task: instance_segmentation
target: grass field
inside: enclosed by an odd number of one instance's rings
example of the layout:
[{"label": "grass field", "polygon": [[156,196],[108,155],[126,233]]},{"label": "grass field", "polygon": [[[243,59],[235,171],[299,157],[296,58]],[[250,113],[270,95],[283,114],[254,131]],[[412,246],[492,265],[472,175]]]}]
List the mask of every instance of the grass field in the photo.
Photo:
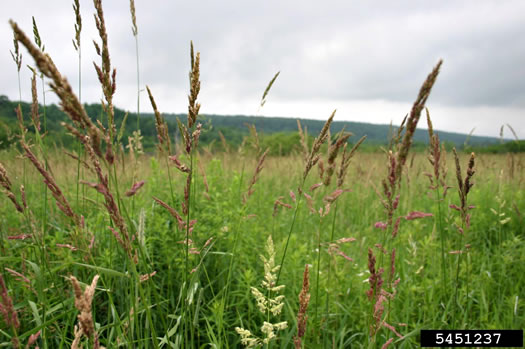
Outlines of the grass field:
[{"label": "grass field", "polygon": [[[388,242],[390,248],[396,248],[395,278],[400,278],[395,297],[387,302],[382,316],[404,337],[400,339],[389,329],[375,327],[374,304],[366,295],[369,285],[368,252],[371,248],[379,264],[390,270],[390,254],[383,255],[375,245],[383,241],[383,231],[374,227],[375,222],[385,219],[384,209],[374,189],[386,174],[385,154],[355,155],[344,186],[350,190],[339,197],[328,214],[322,217],[309,211],[305,200],[293,202],[290,191],[296,194],[303,167],[301,158],[268,158],[250,197],[243,205],[243,199],[256,166],[253,156],[226,154],[197,157],[198,171],[194,178],[190,215],[195,222],[191,237],[190,254],[186,256],[185,233],[170,214],[151,198],[156,197],[178,209],[184,198],[184,179],[182,174],[172,172],[173,204],[167,170],[159,158],[153,156],[127,157],[116,166],[120,193],[124,193],[139,178],[146,183],[132,198],[122,197],[120,203],[128,225],[136,238],[132,243],[139,256],[135,266],[110,231],[111,223],[102,196],[94,190],[82,188],[76,201],[76,162],[58,153],[50,155],[49,165],[73,209],[84,217],[84,228],[77,227],[56,206],[50,194],[45,207],[42,179],[28,161],[9,153],[1,153],[1,161],[7,169],[19,201],[18,188],[24,181],[28,207],[23,214],[16,212],[6,197],[2,198],[0,261],[8,291],[18,315],[20,327],[5,326],[1,333],[5,343],[17,334],[23,343],[30,334],[41,331],[40,347],[67,347],[71,345],[77,315],[70,275],[89,285],[95,275],[100,275],[92,305],[93,320],[102,344],[109,348],[118,343],[130,347],[153,346],[152,335],[156,333],[158,344],[197,347],[210,343],[220,347],[237,347],[241,341],[234,327],[243,327],[261,338],[260,328],[267,319],[258,309],[250,287],[262,288],[264,247],[269,236],[274,239],[277,264],[281,260],[295,208],[299,205],[288,252],[279,283],[287,287],[279,293],[285,295],[282,313],[269,319],[274,322],[287,321],[287,328],[279,331],[272,347],[291,347],[297,331],[297,314],[305,264],[310,266],[310,299],[306,334],[303,340],[305,347],[367,347],[374,337],[377,346],[394,337],[396,347],[417,347],[419,329],[458,328],[515,329],[524,328],[523,297],[525,250],[523,220],[524,204],[522,171],[509,172],[509,158],[503,155],[478,157],[474,184],[468,203],[477,206],[472,212],[471,226],[462,239],[471,246],[462,257],[448,253],[457,249],[461,236],[453,225],[459,222],[458,213],[448,205],[459,204],[457,189],[451,188],[440,206],[444,235],[446,278],[443,283],[438,205],[423,173],[431,168],[424,154],[418,154],[403,176],[398,214],[405,215],[411,211],[434,213],[434,217],[402,222],[396,240]],[[322,186],[313,192],[313,207],[317,210],[324,205],[322,198],[336,189]],[[305,187],[320,181],[314,171]],[[273,205],[279,199],[293,208]],[[139,282],[140,276],[154,273],[147,281]],[[454,175],[448,175],[447,183],[455,185]],[[86,170],[83,179],[96,180]],[[344,238],[356,238],[352,241],[336,243]],[[459,279],[455,279],[459,260]],[[457,287],[459,299],[453,300]]]},{"label": "grass field", "polygon": [[421,329],[524,329],[525,239],[524,154],[495,155],[445,152],[436,135],[429,133],[431,147],[426,153],[410,153],[411,138],[440,67],[441,61],[424,82],[404,128],[380,151],[363,154],[347,145],[349,134],[329,135],[330,119],[313,144],[302,137],[301,152],[289,157],[270,157],[260,146],[255,128],[241,148],[219,153],[199,148],[199,53],[191,49],[188,119],[179,124],[178,144],[172,140],[173,130],[168,130],[148,88],[156,117],[159,144],[156,154],[142,154],[139,135],[124,141],[112,117],[114,81],[107,45],[101,4],[96,0],[101,62],[97,69],[106,102],[99,124],[88,117],[70,85],[46,55],[12,22],[17,42],[26,47],[72,120],[65,127],[77,140],[77,149],[57,149],[45,145],[45,124],[35,107],[31,116],[20,116],[19,146],[0,153],[0,184],[4,195],[0,196],[0,347],[109,348],[235,348],[243,346],[274,348],[418,348]]}]

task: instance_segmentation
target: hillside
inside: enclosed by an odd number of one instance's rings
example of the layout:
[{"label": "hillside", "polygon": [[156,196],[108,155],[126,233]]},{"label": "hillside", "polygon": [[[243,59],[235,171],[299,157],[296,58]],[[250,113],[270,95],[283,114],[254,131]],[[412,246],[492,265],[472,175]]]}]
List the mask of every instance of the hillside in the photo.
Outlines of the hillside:
[{"label": "hillside", "polygon": [[[200,119],[204,126],[201,141],[203,145],[208,145],[213,142],[220,143],[219,131],[223,134],[230,144],[234,146],[240,144],[242,140],[249,132],[247,126],[253,124],[262,138],[280,136],[284,133],[291,135],[297,133],[297,120],[292,118],[234,115],[229,116],[221,115],[201,115]],[[366,144],[373,145],[381,145],[387,142],[390,129],[390,125],[379,125],[367,123],[342,121],[335,121],[332,125],[332,133],[338,132],[344,128],[355,135],[352,140],[358,140],[363,134],[367,136]],[[15,110],[18,102],[11,101],[5,96],[0,96],[0,148],[6,148],[15,141],[15,135],[19,132]],[[56,105],[49,105],[45,109],[47,131],[55,144],[67,146],[72,142],[72,138],[66,134],[60,123],[69,119]],[[156,141],[156,132],[153,114],[142,113],[140,123],[141,133],[144,137],[143,141],[146,149],[152,149]],[[441,141],[461,148],[468,137],[464,134],[438,131]],[[491,137],[472,136],[469,140],[469,146],[485,146],[497,144],[499,139]],[[301,124],[307,128],[309,135],[317,135],[325,121],[301,119]],[[129,113],[125,129],[123,140],[127,139],[136,128],[136,113]],[[187,115],[181,114],[163,114],[172,133],[177,131],[176,118],[185,119]],[[104,119],[100,104],[85,104],[86,111],[93,118]],[[428,135],[426,129],[418,129],[413,140],[417,143],[428,143]],[[25,116],[25,124],[31,133],[30,120],[30,103],[22,102],[22,109]],[[115,107],[115,118],[119,128],[126,113],[126,111]],[[40,105],[40,112],[43,124],[44,109]],[[426,126],[422,121],[420,126]]]}]

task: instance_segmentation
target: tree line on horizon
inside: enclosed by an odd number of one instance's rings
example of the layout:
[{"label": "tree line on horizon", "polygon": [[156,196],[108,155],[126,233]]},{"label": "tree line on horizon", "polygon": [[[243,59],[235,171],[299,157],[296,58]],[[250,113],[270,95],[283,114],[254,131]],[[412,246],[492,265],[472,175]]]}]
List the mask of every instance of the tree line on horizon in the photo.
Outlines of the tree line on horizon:
[{"label": "tree line on horizon", "polygon": [[[202,115],[203,131],[199,142],[209,151],[222,151],[240,146],[250,134],[250,127],[255,127],[259,135],[262,148],[270,148],[270,155],[287,155],[299,150],[299,135],[297,131],[297,120],[292,118],[237,115],[221,115],[210,114]],[[447,132],[439,132],[440,138],[448,148],[455,147],[469,151],[475,150],[482,153],[520,152],[525,150],[525,141],[509,141],[496,138]],[[361,122],[334,121],[331,130],[333,135],[343,130],[353,133],[348,143],[355,142],[365,134],[368,138],[362,147],[362,151],[376,151],[388,143],[391,134],[397,130],[397,126],[372,124]],[[45,106],[39,105],[42,120],[47,131],[47,142],[56,147],[71,148],[76,142],[60,124],[68,119],[64,112],[55,104]],[[19,102],[10,100],[6,95],[0,95],[0,149],[5,149],[16,143],[16,137],[21,133],[15,110]],[[141,112],[140,131],[145,152],[154,152],[157,137],[154,114]],[[136,123],[126,120],[136,120],[136,114],[115,107],[115,122],[121,127],[124,121],[121,142],[124,148],[136,129]],[[185,122],[186,114],[165,114],[164,116],[170,132],[176,140],[178,132],[177,118]],[[424,151],[428,143],[428,132],[424,129],[417,129],[414,138],[414,149]],[[307,129],[309,135],[316,135],[323,126],[323,120],[300,119],[301,125]],[[85,111],[94,119],[103,119],[105,115],[100,104],[84,104]],[[30,122],[31,103],[20,102],[22,113],[25,117],[24,125],[30,133],[35,131]]]}]

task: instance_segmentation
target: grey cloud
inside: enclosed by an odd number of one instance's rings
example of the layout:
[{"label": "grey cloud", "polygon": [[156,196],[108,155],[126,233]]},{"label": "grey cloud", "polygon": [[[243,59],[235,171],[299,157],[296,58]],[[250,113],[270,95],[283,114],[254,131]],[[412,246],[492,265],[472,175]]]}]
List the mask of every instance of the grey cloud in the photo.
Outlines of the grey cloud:
[{"label": "grey cloud", "polygon": [[[363,100],[384,100],[403,103],[412,101],[422,81],[440,57],[446,62],[430,100],[441,105],[468,107],[481,106],[525,106],[525,46],[519,43],[525,32],[525,3],[521,1],[482,2],[476,1],[380,1],[372,2],[338,1],[270,1],[259,2],[234,0],[214,1],[136,1],[139,35],[142,85],[147,84],[157,91],[159,103],[184,110],[189,64],[189,41],[194,39],[195,47],[202,52],[202,84],[208,98],[231,98],[230,104],[242,100],[259,98],[267,83],[278,69],[281,74],[271,93],[275,99]],[[4,24],[9,16],[20,21],[27,32],[31,32],[30,15],[35,12],[48,51],[73,84],[77,76],[76,56],[71,44],[74,19],[70,4],[24,0],[4,9],[0,17]],[[113,65],[117,67],[118,93],[136,90],[134,40],[132,36],[128,1],[104,1]],[[83,83],[86,99],[94,102],[101,98],[90,61],[97,60],[90,40],[98,38],[91,15],[94,11],[91,1],[80,1],[84,22],[83,43]],[[17,95],[16,76],[8,51],[12,46],[10,29],[5,25],[0,32],[0,43],[4,49],[0,54],[2,92],[13,98]],[[116,96],[125,108],[134,108],[133,96]]]}]

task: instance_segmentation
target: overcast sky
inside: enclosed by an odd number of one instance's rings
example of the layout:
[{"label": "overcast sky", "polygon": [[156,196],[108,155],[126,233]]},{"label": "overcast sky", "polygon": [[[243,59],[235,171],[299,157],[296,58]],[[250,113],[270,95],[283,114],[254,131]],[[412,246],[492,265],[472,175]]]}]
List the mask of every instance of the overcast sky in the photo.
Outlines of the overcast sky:
[{"label": "overcast sky", "polygon": [[[186,113],[187,105],[190,39],[201,54],[201,113],[262,115],[325,119],[337,108],[336,119],[377,123],[399,123],[409,110],[421,84],[441,57],[444,61],[441,73],[427,103],[437,129],[467,133],[475,127],[474,134],[498,136],[501,124],[512,125],[520,138],[525,139],[525,1],[459,1],[451,0],[429,1],[348,1],[272,0],[260,1],[232,0],[184,1],[136,0],[139,46],[141,87],[150,86],[161,112]],[[74,87],[78,90],[78,56],[72,45],[75,20],[71,2],[63,0],[2,1],[0,15],[0,92],[13,100],[18,100],[17,72],[9,51],[13,50],[12,33],[8,24],[9,18],[15,20],[29,35],[32,31],[31,16],[35,16],[46,51]],[[117,68],[116,106],[135,112],[137,95],[135,43],[132,33],[128,0],[106,0],[103,4],[108,32],[112,65]],[[100,102],[101,94],[92,63],[96,58],[92,40],[98,40],[93,17],[94,9],[92,1],[80,0],[83,19],[82,42],[82,102]],[[25,65],[34,63],[23,48],[23,68],[21,72],[23,100],[30,100],[30,73]],[[267,84],[277,71],[281,72],[270,93],[265,107],[258,111],[260,99]],[[147,93],[141,93],[141,111],[151,112]],[[57,102],[52,93],[46,93],[46,102]],[[510,131],[505,130],[505,137],[511,137]]]}]

